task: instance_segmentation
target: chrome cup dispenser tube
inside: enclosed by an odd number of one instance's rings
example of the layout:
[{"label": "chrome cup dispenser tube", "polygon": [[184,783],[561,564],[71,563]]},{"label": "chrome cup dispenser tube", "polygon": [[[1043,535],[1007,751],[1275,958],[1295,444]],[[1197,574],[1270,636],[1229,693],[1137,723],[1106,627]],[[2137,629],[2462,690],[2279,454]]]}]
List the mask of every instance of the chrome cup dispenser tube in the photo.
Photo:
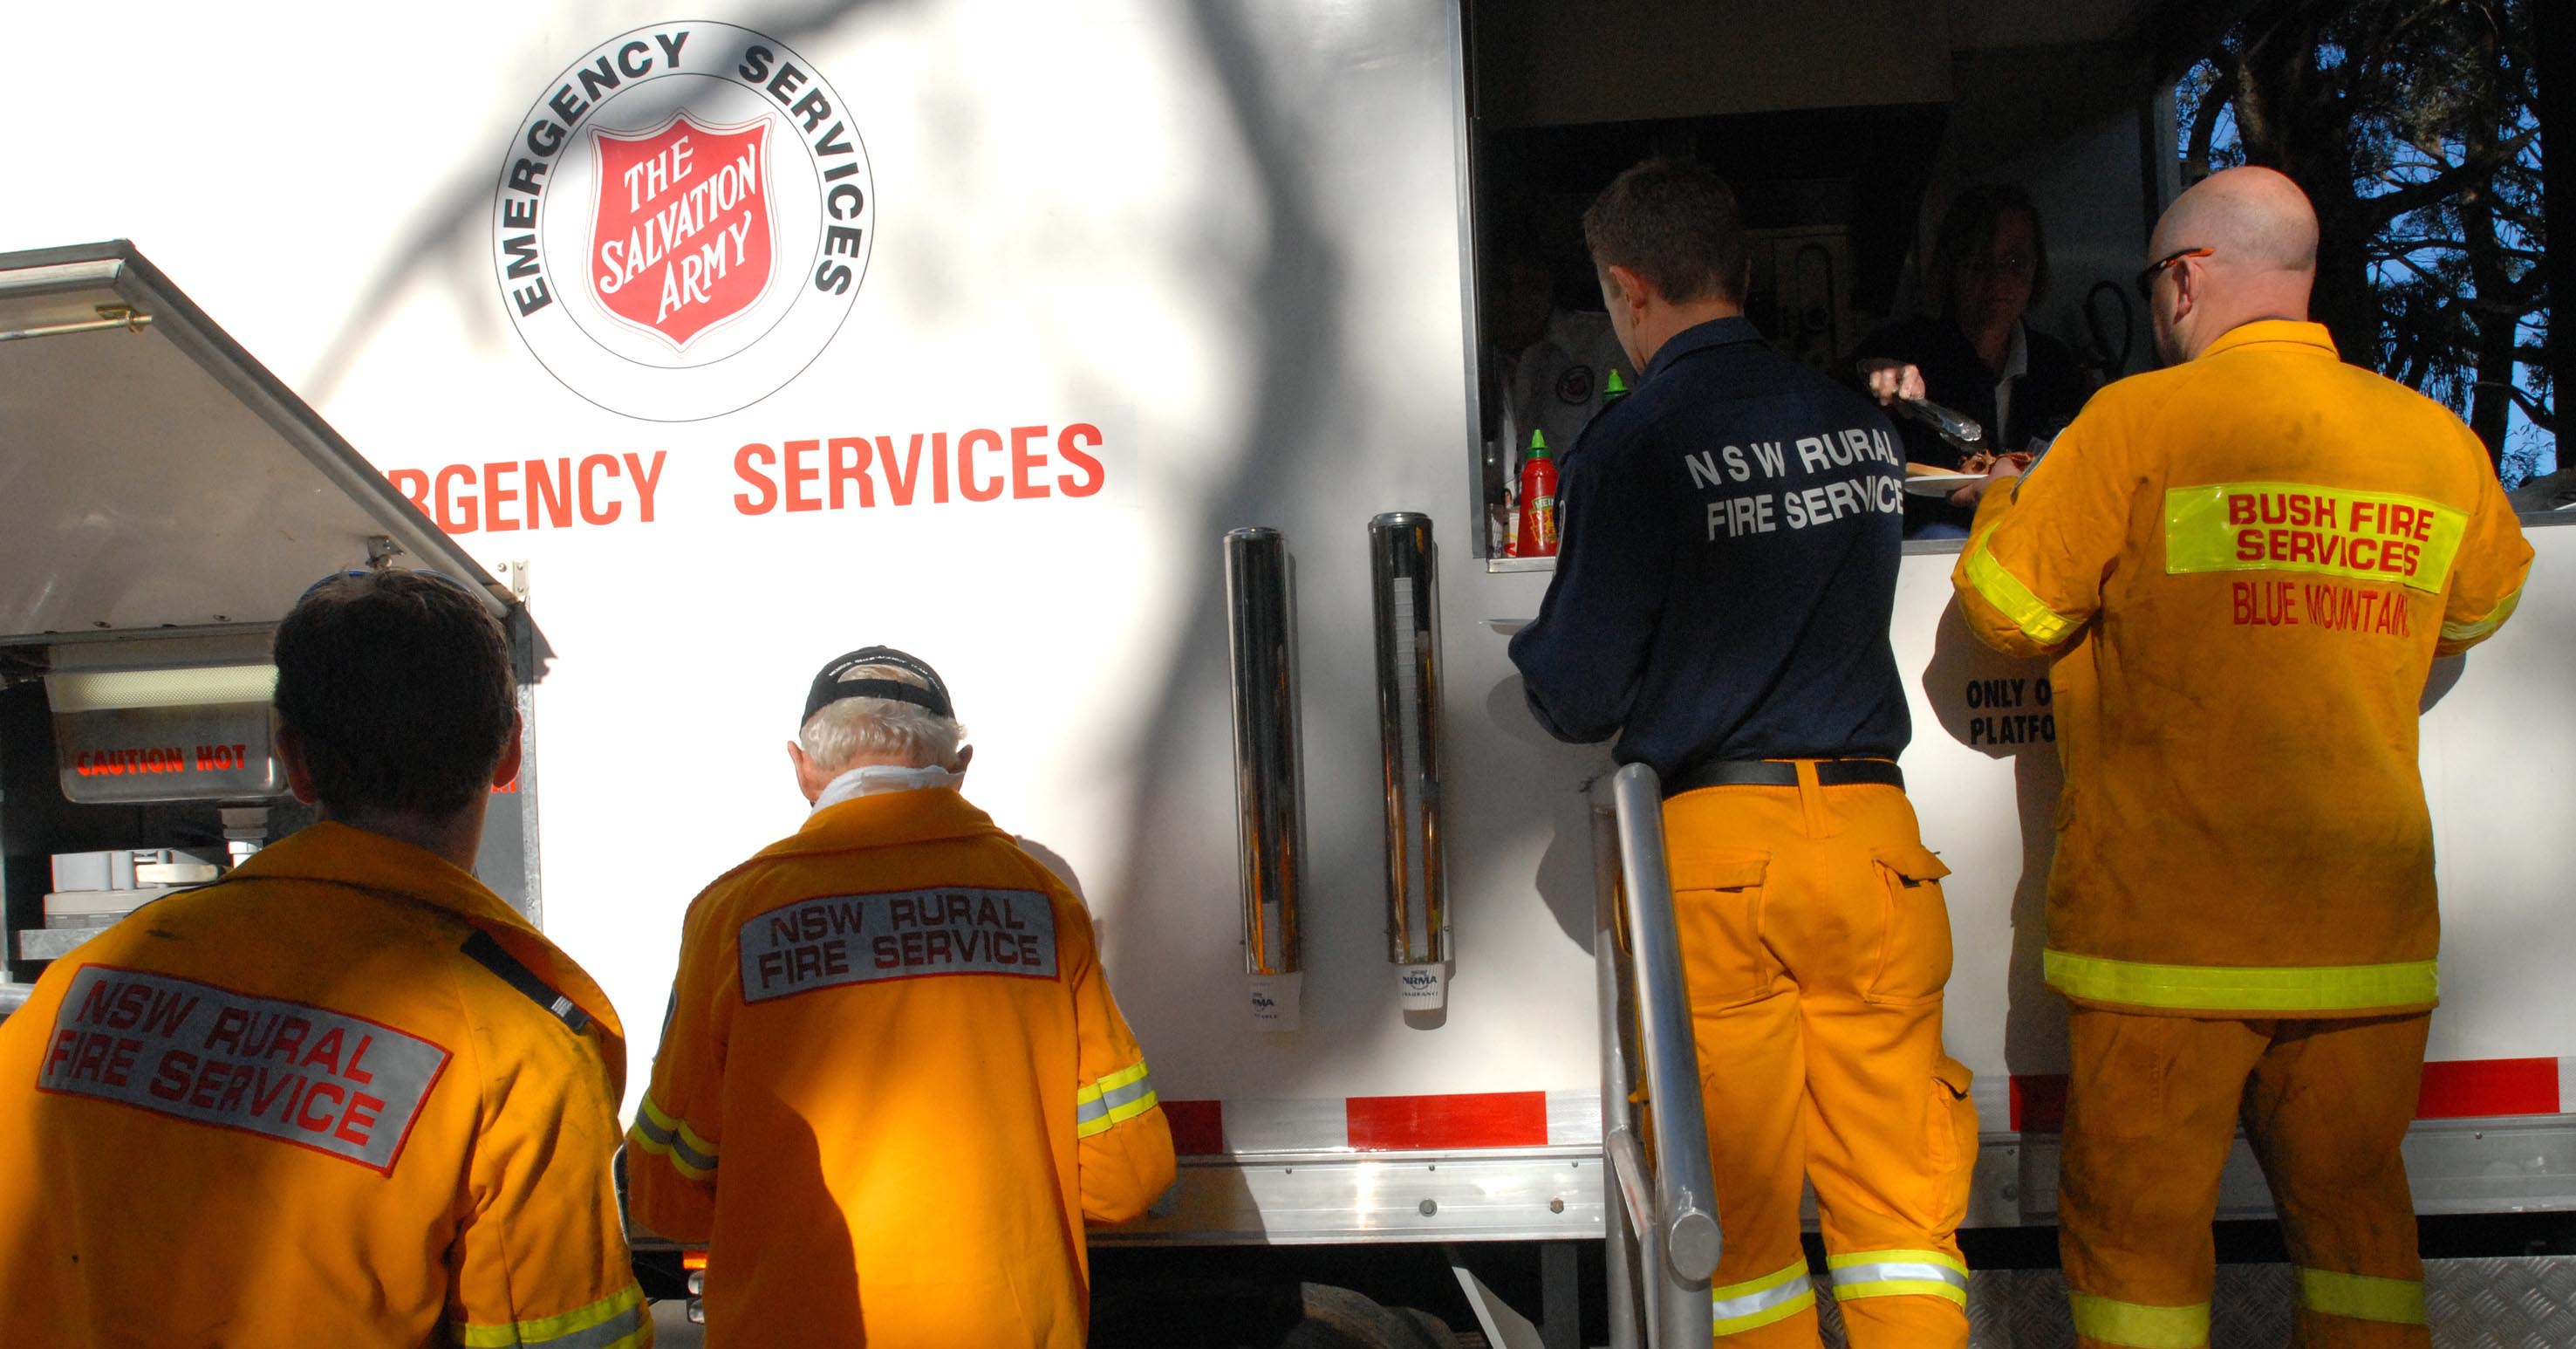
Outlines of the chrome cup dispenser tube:
[{"label": "chrome cup dispenser tube", "polygon": [[1440,690],[1437,559],[1431,518],[1416,512],[1392,512],[1373,517],[1369,529],[1385,814],[1389,960],[1397,965],[1403,1009],[1424,1012],[1444,1006],[1447,963],[1452,959],[1452,936],[1446,902],[1441,839]]},{"label": "chrome cup dispenser tube", "polygon": [[1224,540],[1236,781],[1240,888],[1249,994],[1256,1026],[1284,1032],[1298,1028],[1300,991],[1299,896],[1305,857],[1294,609],[1290,560],[1279,530],[1255,527],[1233,530]]}]

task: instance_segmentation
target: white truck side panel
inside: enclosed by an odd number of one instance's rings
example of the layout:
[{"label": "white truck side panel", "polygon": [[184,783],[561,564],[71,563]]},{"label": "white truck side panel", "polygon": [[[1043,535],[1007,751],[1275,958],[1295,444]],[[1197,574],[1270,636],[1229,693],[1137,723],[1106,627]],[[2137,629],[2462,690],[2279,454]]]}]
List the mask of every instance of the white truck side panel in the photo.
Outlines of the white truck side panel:
[{"label": "white truck side panel", "polygon": [[[13,209],[0,213],[0,250],[125,235],[391,476],[412,473],[455,523],[474,483],[476,555],[533,561],[532,611],[557,655],[539,696],[546,922],[626,1013],[640,1090],[690,894],[802,817],[782,749],[812,670],[847,647],[888,641],[938,664],[980,746],[968,792],[1002,822],[1072,860],[1099,915],[1110,971],[1167,1099],[1289,1099],[1593,1088],[1592,874],[1583,786],[1607,753],[1552,743],[1530,721],[1492,619],[1534,614],[1546,577],[1490,573],[1471,554],[1455,13],[1437,0],[1287,0],[1236,6],[947,0],[778,10],[718,0],[690,12],[775,36],[836,88],[870,161],[877,239],[846,323],[817,360],[765,401],[710,420],[663,424],[610,413],[557,383],[514,332],[491,260],[495,192],[525,121],[582,51],[667,13],[639,4],[527,0],[441,10],[273,3],[245,13],[150,3],[120,17],[114,66],[149,82],[103,85],[95,15],[50,5],[16,15],[0,104]],[[2562,919],[2576,729],[2564,664],[2576,644],[2576,529],[2534,529],[2543,554],[2520,617],[2467,662],[2425,723],[2449,929],[2434,1058],[2576,1057],[2576,936]],[[1917,701],[1908,770],[1927,842],[1947,856],[1959,962],[1950,1001],[1952,1051],[1977,1070],[1989,1129],[2004,1128],[2004,1075],[2063,1071],[2062,1015],[2037,977],[2054,755],[1986,741],[2037,727],[2036,672],[1993,657],[1947,619],[1949,554],[1905,563],[1895,639]],[[1241,972],[1219,535],[1250,523],[1285,529],[1298,566],[1309,840],[1303,1030],[1254,1031]],[[1364,522],[1390,509],[1429,512],[1443,542],[1448,842],[1457,960],[1448,1011],[1407,1021],[1384,952],[1379,783]],[[1094,425],[1107,478],[1091,497],[895,504],[745,512],[792,441]],[[500,465],[509,524],[537,510],[525,466],[595,456],[596,522],[496,529],[489,465]],[[2024,681],[2008,706],[1968,705],[1976,680]],[[760,489],[737,469],[751,445],[774,457]],[[140,88],[149,119],[100,112]]]},{"label": "white truck side panel", "polygon": [[[1476,617],[1534,606],[1538,579],[1488,580],[1469,556],[1456,63],[1448,5],[1322,2],[1190,9],[1146,3],[858,5],[785,13],[723,3],[691,11],[775,36],[836,88],[871,163],[878,237],[851,315],[823,356],[774,397],[713,420],[663,425],[610,414],[559,385],[513,333],[489,257],[495,192],[523,120],[583,50],[668,12],[636,4],[479,6],[443,13],[434,34],[399,9],[270,5],[256,19],[148,4],[125,30],[123,65],[145,70],[192,135],[156,147],[33,133],[12,138],[8,167],[32,189],[0,225],[0,247],[130,236],[388,474],[609,454],[621,472],[594,475],[610,524],[497,531],[487,489],[468,548],[533,563],[532,609],[557,655],[539,696],[548,929],[599,976],[631,1024],[639,1085],[670,976],[681,910],[697,886],[802,819],[782,751],[810,672],[837,651],[877,640],[911,647],[944,669],[980,748],[969,792],[1004,823],[1060,851],[1085,875],[1120,994],[1171,1098],[1469,1091],[1591,1083],[1588,861],[1572,773],[1539,773],[1518,739],[1480,735],[1489,691],[1510,672]],[[1407,1028],[1384,957],[1364,521],[1399,506],[1431,511],[1442,528],[1453,721],[1451,844],[1461,962],[1445,1027]],[[1241,977],[1218,536],[1252,522],[1285,528],[1299,565],[1309,790],[1305,1030],[1280,1037],[1252,1030]],[[1101,427],[1108,484],[1093,498],[891,506],[742,515],[736,450],[795,440],[1079,424]],[[96,33],[66,13],[24,15],[0,107],[28,128],[57,125],[96,96],[74,59]],[[1542,777],[1567,785],[1556,827],[1535,829],[1520,804]],[[1542,851],[1552,860],[1562,924],[1529,897]],[[513,521],[537,510],[525,470],[502,477]],[[649,524],[636,479],[655,474]]]}]

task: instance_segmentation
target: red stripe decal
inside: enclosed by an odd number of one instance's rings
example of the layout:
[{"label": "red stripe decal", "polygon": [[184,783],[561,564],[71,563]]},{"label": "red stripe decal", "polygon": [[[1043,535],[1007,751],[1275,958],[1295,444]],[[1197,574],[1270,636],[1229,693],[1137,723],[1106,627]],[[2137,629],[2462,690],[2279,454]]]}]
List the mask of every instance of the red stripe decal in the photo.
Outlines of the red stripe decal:
[{"label": "red stripe decal", "polygon": [[[2416,1118],[2425,1120],[2476,1117],[2554,1115],[2566,1108],[2559,1091],[2559,1061],[2553,1058],[2529,1058],[2425,1063]],[[2015,1075],[2010,1078],[2010,1127],[2016,1131],[2050,1133],[2063,1131],[2068,1080],[2065,1075]]]},{"label": "red stripe decal", "polygon": [[2010,1078],[2009,1115],[2012,1130],[2048,1133],[2062,1131],[2069,1078],[2065,1075],[2015,1075]]},{"label": "red stripe decal", "polygon": [[1221,1100],[1161,1100],[1160,1105],[1169,1125],[1176,1153],[1191,1156],[1218,1155],[1225,1152]]},{"label": "red stripe decal", "polygon": [[1548,1141],[1546,1094],[1542,1091],[1502,1093],[1348,1098],[1346,1109],[1349,1147],[1362,1151],[1544,1146]]},{"label": "red stripe decal", "polygon": [[2558,1079],[2558,1062],[2554,1057],[2426,1063],[2417,1112],[2418,1119],[2557,1114],[2562,1109]]}]

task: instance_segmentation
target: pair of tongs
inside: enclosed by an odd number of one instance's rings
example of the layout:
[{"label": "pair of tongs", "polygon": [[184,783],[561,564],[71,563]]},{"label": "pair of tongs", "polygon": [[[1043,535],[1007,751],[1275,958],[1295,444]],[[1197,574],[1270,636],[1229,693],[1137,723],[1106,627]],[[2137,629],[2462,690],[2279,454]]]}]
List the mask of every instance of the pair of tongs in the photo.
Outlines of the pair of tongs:
[{"label": "pair of tongs", "polygon": [[[1924,424],[1964,454],[1987,453],[1984,430],[1980,423],[1956,411],[1925,399],[1904,397],[1900,395],[1892,405],[1906,415]],[[1901,369],[1905,363],[1884,358],[1870,358],[1856,363],[1863,379],[1880,370]]]}]

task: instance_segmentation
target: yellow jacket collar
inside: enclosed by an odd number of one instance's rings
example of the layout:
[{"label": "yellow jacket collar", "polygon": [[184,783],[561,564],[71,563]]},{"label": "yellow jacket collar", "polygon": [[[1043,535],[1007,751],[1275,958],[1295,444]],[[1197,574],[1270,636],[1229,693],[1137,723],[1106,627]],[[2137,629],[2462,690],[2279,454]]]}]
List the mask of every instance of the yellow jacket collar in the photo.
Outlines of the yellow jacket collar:
[{"label": "yellow jacket collar", "polygon": [[763,856],[845,850],[857,847],[885,846],[1001,832],[988,816],[950,788],[924,788],[852,798],[814,811],[797,833],[763,851]]},{"label": "yellow jacket collar", "polygon": [[2283,320],[2259,320],[2237,326],[2211,342],[2194,360],[2204,359],[2221,352],[2256,343],[2286,343],[2317,348],[2330,357],[2340,356],[2335,344],[2325,325],[2311,322]]},{"label": "yellow jacket collar", "polygon": [[241,879],[270,878],[318,881],[401,895],[452,911],[479,924],[513,927],[532,932],[536,929],[474,876],[420,847],[385,835],[329,821],[318,822],[253,855],[230,874]]},{"label": "yellow jacket collar", "polygon": [[339,885],[374,893],[397,896],[454,913],[496,939],[503,948],[591,1016],[609,1075],[612,1099],[622,1093],[625,1066],[623,1026],[605,992],[579,964],[471,874],[428,851],[391,837],[325,820],[314,824],[255,854],[231,872],[229,878],[297,880]]}]

